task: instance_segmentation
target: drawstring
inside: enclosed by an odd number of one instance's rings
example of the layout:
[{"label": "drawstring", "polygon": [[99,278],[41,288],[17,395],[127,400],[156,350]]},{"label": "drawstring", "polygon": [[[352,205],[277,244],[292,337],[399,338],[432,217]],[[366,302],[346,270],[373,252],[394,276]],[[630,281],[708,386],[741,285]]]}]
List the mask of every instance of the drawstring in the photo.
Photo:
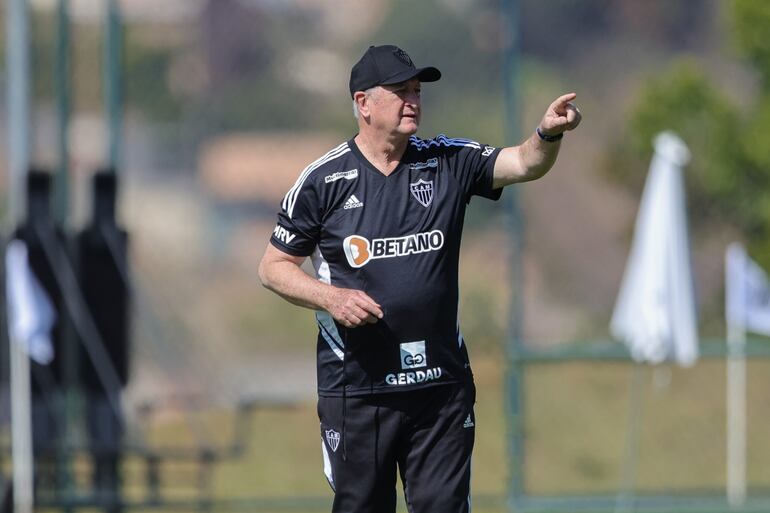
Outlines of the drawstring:
[{"label": "drawstring", "polygon": [[347,461],[346,448],[346,401],[347,397],[346,390],[346,380],[345,365],[347,358],[347,347],[348,343],[347,336],[347,327],[343,331],[344,344],[343,347],[342,376],[342,428],[341,426],[342,434],[342,443],[343,447],[342,456],[343,461]]}]

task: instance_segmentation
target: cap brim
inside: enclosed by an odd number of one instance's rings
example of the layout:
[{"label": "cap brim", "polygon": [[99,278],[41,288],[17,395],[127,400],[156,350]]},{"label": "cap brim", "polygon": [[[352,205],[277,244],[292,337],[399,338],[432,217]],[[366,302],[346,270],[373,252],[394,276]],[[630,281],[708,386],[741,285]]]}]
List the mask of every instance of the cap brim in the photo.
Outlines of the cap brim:
[{"label": "cap brim", "polygon": [[436,67],[425,67],[423,68],[410,69],[397,74],[380,83],[380,85],[390,85],[404,82],[413,78],[418,78],[422,82],[433,82],[438,81],[441,77],[441,73]]}]

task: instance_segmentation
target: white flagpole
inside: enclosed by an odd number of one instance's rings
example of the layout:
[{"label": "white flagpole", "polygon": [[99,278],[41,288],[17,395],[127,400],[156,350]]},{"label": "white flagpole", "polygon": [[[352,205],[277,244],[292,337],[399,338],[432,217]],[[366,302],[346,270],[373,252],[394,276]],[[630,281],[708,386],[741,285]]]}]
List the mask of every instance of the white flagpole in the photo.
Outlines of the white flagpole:
[{"label": "white flagpole", "polygon": [[728,331],[728,346],[729,352],[727,368],[727,491],[728,502],[732,506],[741,506],[745,502],[746,494],[746,365],[745,349],[746,331],[739,326],[729,326]]},{"label": "white flagpole", "polygon": [[727,347],[728,351],[727,366],[727,388],[726,392],[727,406],[727,476],[726,491],[728,502],[731,507],[739,507],[744,504],[747,492],[746,475],[746,330],[745,322],[746,308],[746,256],[742,247],[736,243],[728,247],[726,259],[726,297]]},{"label": "white flagpole", "polygon": [[[28,34],[28,9],[27,0],[8,0],[7,5],[6,32],[7,44],[6,49],[8,80],[7,96],[8,100],[8,164],[9,180],[8,203],[10,221],[15,227],[23,220],[25,208],[25,184],[29,159],[29,94],[30,86]],[[9,342],[11,385],[13,483],[14,513],[33,513],[33,458],[31,432],[30,366],[28,357],[16,339]]]},{"label": "white flagpole", "polygon": [[13,494],[15,513],[33,513],[33,451],[31,435],[32,429],[30,399],[30,359],[21,347],[21,342],[12,337],[10,341],[11,379],[13,386],[13,395],[11,403],[12,427]]}]

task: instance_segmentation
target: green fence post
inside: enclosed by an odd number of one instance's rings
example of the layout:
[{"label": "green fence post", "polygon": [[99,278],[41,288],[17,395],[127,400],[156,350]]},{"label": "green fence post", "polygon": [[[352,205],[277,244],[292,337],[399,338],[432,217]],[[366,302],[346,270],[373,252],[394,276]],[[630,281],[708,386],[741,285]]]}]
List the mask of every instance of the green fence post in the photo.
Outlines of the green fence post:
[{"label": "green fence post", "polygon": [[120,145],[122,132],[121,128],[122,122],[122,62],[123,40],[121,14],[117,0],[108,0],[105,22],[103,66],[103,82],[106,120],[109,131],[108,169],[117,171],[121,160]]},{"label": "green fence post", "polygon": [[69,15],[69,0],[59,0],[57,11],[57,37],[55,67],[54,71],[57,108],[58,134],[58,167],[55,177],[54,212],[55,220],[63,226],[67,219],[69,194],[69,161],[68,154],[69,134],[68,130],[71,110],[71,79],[70,75],[71,51],[71,45]]},{"label": "green fence post", "polygon": [[[508,510],[518,509],[524,494],[524,474],[525,456],[524,447],[523,360],[521,359],[523,346],[523,297],[523,220],[516,189],[512,188],[506,192],[506,216],[510,245],[510,267],[512,288],[508,329],[509,335],[506,346],[507,354],[507,368],[505,386],[509,459]],[[503,82],[506,111],[506,144],[517,144],[519,140],[519,114],[518,93],[519,87],[518,56],[518,0],[502,0],[501,5],[505,43],[503,47]]]},{"label": "green fence post", "polygon": [[[69,125],[71,106],[70,54],[71,50],[69,7],[69,0],[58,0],[56,22],[56,51],[54,69],[55,91],[57,110],[58,140],[57,144],[58,162],[54,180],[53,211],[54,221],[60,228],[65,229],[68,217],[70,184],[69,175]],[[58,480],[57,489],[62,492],[65,505],[63,511],[73,511],[71,503],[75,496],[75,487],[73,473],[73,455],[72,446],[76,438],[74,431],[79,413],[77,388],[78,374],[78,344],[76,335],[68,325],[62,334],[62,364],[63,404],[57,404],[57,416],[61,422],[61,433],[57,440],[57,468]]]}]

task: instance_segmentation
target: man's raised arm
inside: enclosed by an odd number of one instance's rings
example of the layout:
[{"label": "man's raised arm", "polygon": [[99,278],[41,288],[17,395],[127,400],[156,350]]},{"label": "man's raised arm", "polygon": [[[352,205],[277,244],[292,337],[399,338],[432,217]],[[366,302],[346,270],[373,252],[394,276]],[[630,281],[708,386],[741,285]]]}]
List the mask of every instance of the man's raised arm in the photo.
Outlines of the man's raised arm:
[{"label": "man's raised arm", "polygon": [[553,166],[559,151],[562,137],[564,132],[576,128],[582,119],[579,109],[571,102],[577,97],[576,93],[568,93],[557,98],[547,109],[536,131],[528,139],[518,146],[504,148],[500,153],[495,163],[493,183],[493,188],[498,188],[515,183],[534,180],[543,176]]}]

